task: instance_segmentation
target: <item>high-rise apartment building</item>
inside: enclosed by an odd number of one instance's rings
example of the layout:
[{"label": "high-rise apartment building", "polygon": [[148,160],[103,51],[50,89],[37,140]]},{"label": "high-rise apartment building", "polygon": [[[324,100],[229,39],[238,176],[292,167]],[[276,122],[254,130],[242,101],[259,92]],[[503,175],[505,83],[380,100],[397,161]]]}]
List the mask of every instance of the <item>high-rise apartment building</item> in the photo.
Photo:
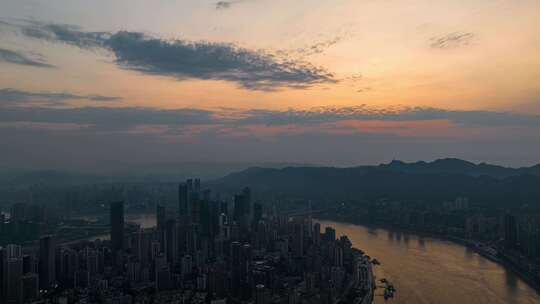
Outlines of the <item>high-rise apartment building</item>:
[{"label": "high-rise apartment building", "polygon": [[113,253],[124,250],[124,202],[120,201],[111,203],[110,208],[110,225],[111,245]]}]

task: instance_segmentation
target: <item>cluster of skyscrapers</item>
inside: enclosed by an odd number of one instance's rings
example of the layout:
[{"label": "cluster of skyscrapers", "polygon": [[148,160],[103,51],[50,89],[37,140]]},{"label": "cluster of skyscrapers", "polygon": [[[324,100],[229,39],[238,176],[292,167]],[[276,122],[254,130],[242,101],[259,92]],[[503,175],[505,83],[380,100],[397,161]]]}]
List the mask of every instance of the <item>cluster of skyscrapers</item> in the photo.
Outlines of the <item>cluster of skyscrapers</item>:
[{"label": "cluster of skyscrapers", "polygon": [[251,303],[259,304],[280,303],[333,303],[345,297],[366,303],[371,299],[373,281],[369,259],[353,248],[346,236],[336,239],[336,231],[328,226],[323,234],[318,223],[313,224],[309,212],[304,216],[291,218],[286,214],[281,214],[274,208],[264,209],[262,205],[253,202],[250,189],[246,188],[229,202],[211,198],[210,191],[202,191],[200,180],[190,180],[178,186],[178,207],[156,206],[156,227],[146,228],[125,223],[124,202],[110,203],[110,241],[95,240],[56,244],[54,236],[45,236],[40,239],[38,252],[24,252],[21,246],[12,244],[1,249],[2,303],[116,303],[120,304],[145,303]]},{"label": "cluster of skyscrapers", "polygon": [[514,215],[508,213],[504,215],[503,223],[504,243],[504,248],[510,252],[517,252],[530,259],[534,259],[536,260],[540,258],[540,221],[538,216],[534,215]]},{"label": "cluster of skyscrapers", "polygon": [[42,236],[39,242],[39,246],[38,259],[35,255],[27,254],[23,254],[22,246],[14,244],[7,245],[4,249],[0,247],[0,277],[1,293],[4,303],[28,303],[38,299],[48,291],[56,288],[56,270],[55,241],[54,236]]}]

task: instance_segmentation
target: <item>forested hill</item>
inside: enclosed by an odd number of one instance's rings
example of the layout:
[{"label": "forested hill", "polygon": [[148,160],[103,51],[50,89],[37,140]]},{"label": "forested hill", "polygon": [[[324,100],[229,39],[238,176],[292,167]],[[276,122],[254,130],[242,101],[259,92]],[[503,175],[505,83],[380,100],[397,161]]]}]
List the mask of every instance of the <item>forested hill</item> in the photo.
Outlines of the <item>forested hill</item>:
[{"label": "forested hill", "polygon": [[407,163],[396,161],[376,166],[363,166],[347,168],[319,167],[289,167],[281,169],[253,168],[227,175],[215,182],[216,188],[231,189],[249,186],[256,192],[267,193],[303,198],[320,199],[377,199],[381,198],[411,200],[437,201],[451,199],[461,196],[467,196],[473,201],[482,203],[505,204],[540,204],[540,166],[517,168],[510,168],[486,164],[477,164],[457,159],[443,159],[430,162]]}]

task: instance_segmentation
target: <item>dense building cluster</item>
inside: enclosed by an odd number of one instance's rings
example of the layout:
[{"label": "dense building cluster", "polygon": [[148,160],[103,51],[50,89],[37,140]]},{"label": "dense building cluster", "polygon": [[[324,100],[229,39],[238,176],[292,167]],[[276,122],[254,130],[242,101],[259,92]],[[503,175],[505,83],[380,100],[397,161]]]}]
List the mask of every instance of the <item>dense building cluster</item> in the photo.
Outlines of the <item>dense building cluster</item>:
[{"label": "dense building cluster", "polygon": [[143,303],[248,303],[262,304],[281,303],[336,303],[340,301],[352,303],[371,303],[374,283],[369,258],[353,248],[347,236],[336,237],[336,231],[328,226],[322,233],[320,224],[313,223],[309,209],[305,215],[293,217],[280,213],[274,208],[265,208],[252,200],[250,189],[246,188],[229,203],[211,198],[210,191],[201,189],[201,181],[190,179],[178,186],[178,206],[174,208],[156,205],[156,227],[146,228],[125,223],[124,205],[122,201],[110,203],[110,240],[81,241],[61,244],[53,235],[41,236],[38,248],[25,248],[12,243],[0,249],[1,265],[0,278],[3,303],[116,303],[120,304]]},{"label": "dense building cluster", "polygon": [[506,213],[503,218],[503,243],[498,245],[498,254],[501,258],[529,276],[530,280],[540,285],[540,216],[533,214],[516,214]]}]

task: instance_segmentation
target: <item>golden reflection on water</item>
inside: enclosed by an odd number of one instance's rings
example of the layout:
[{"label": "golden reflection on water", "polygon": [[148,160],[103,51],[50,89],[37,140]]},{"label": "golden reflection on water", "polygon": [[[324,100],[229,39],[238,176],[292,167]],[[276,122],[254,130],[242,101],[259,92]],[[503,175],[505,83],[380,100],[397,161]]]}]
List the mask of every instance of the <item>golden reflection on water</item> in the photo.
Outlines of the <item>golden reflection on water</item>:
[{"label": "golden reflection on water", "polygon": [[[380,261],[382,265],[375,267],[375,274],[378,279],[385,277],[395,285],[397,292],[394,299],[385,302],[382,296],[376,296],[375,303],[430,304],[464,304],[468,303],[481,304],[514,303],[519,304],[540,303],[540,295],[512,272],[493,262],[484,258],[468,248],[451,242],[425,237],[421,237],[413,234],[328,221],[319,221],[323,231],[326,226],[335,227],[337,235],[347,235],[355,247],[359,248]],[[383,294],[380,290],[375,294]]]}]

